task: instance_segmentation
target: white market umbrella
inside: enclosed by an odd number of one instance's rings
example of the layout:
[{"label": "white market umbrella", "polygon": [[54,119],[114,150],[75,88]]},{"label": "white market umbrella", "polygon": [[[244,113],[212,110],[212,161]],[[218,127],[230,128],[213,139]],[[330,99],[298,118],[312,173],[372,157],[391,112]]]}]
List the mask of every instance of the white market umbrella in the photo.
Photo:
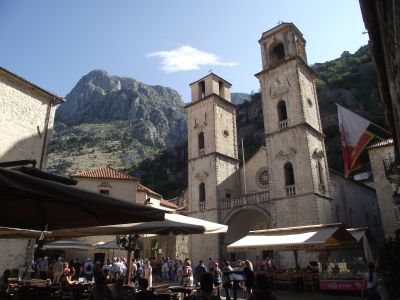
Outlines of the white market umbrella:
[{"label": "white market umbrella", "polygon": [[82,250],[89,250],[93,249],[93,246],[89,244],[83,242],[79,240],[74,240],[70,239],[72,240],[60,240],[49,243],[44,245],[42,249],[59,249],[63,250],[67,249]]},{"label": "white market umbrella", "polygon": [[173,214],[165,213],[165,221],[156,221],[140,223],[123,224],[107,226],[102,226],[83,228],[73,229],[57,230],[52,232],[52,236],[62,238],[78,237],[102,235],[115,235],[138,234],[156,234],[167,235],[172,234],[176,235],[183,234],[203,234],[226,233],[228,229],[227,225],[207,221],[197,218],[190,217],[177,214]]},{"label": "white market umbrella", "polygon": [[106,242],[102,241],[92,245],[97,249],[121,249],[119,245],[118,245],[116,241],[112,241]]}]

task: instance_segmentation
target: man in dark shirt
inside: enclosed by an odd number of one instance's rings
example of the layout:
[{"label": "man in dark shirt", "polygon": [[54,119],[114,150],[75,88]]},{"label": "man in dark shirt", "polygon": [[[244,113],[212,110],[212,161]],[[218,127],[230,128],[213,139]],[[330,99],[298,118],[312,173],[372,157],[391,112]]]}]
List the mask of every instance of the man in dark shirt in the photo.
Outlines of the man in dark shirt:
[{"label": "man in dark shirt", "polygon": [[200,260],[198,266],[197,265],[194,271],[194,281],[196,284],[200,282],[202,275],[207,272],[207,269],[205,265],[202,260]]}]

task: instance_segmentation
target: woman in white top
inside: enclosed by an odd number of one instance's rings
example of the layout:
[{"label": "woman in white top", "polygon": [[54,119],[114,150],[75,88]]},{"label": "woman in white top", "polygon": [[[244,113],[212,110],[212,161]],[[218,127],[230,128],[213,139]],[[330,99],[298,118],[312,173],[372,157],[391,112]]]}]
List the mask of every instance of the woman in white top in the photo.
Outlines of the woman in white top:
[{"label": "woman in white top", "polygon": [[366,287],[367,293],[367,300],[377,300],[381,299],[377,291],[378,283],[378,277],[375,271],[375,267],[373,263],[369,263],[368,266],[368,272],[364,274],[363,283],[363,292],[362,299],[364,299],[364,292]]},{"label": "woman in white top", "polygon": [[145,263],[144,274],[144,278],[147,279],[148,283],[148,287],[152,287],[152,268],[150,264],[150,261],[147,259]]}]

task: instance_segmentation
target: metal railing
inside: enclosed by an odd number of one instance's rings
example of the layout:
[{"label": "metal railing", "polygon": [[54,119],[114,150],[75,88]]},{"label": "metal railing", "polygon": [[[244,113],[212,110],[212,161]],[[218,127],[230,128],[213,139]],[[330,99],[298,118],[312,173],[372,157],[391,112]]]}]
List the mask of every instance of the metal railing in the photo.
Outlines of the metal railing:
[{"label": "metal railing", "polygon": [[201,211],[205,211],[206,207],[205,201],[201,202],[199,202],[199,210]]},{"label": "metal railing", "polygon": [[269,201],[269,191],[263,191],[265,192],[261,192],[249,194],[237,197],[232,198],[220,199],[220,204],[222,209],[229,209],[235,207],[244,205],[257,204],[261,204],[268,203]]}]

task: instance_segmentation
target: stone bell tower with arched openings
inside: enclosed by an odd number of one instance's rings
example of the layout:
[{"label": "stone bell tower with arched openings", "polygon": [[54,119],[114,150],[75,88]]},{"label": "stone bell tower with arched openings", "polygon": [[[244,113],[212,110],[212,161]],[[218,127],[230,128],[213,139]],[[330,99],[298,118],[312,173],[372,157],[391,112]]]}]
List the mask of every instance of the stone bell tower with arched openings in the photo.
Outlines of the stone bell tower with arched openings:
[{"label": "stone bell tower with arched openings", "polygon": [[[238,170],[239,166],[237,146],[236,115],[236,106],[231,103],[230,89],[231,84],[213,73],[211,73],[199,80],[190,84],[192,96],[192,102],[186,106],[188,113],[188,182],[189,212],[190,216],[214,222],[221,222],[219,206],[219,199],[238,196],[240,189],[240,182]],[[216,234],[210,235],[191,235],[189,239],[189,257],[197,262],[200,258],[206,261],[211,257],[216,260],[220,258],[221,250],[220,236]]]},{"label": "stone bell tower with arched openings", "polygon": [[261,48],[263,70],[256,75],[260,82],[262,93],[262,101],[266,144],[270,199],[273,203],[274,227],[298,226],[312,224],[332,223],[333,219],[332,199],[329,194],[329,181],[328,168],[317,97],[316,88],[314,82],[316,75],[307,64],[307,59],[305,49],[306,42],[301,33],[292,23],[283,23],[264,33],[259,41]]}]

